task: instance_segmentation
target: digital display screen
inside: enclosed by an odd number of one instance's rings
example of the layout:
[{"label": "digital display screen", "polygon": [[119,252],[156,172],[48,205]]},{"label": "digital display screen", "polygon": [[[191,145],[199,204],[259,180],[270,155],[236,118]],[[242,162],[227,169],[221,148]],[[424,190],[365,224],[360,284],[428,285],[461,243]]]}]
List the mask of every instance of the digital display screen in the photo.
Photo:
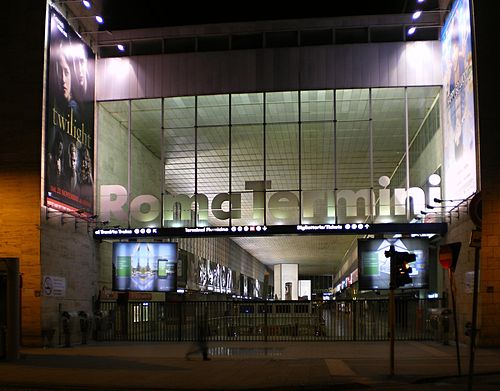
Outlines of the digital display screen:
[{"label": "digital display screen", "polygon": [[416,257],[416,261],[410,263],[412,270],[410,276],[412,280],[411,284],[404,285],[404,288],[424,288],[428,287],[428,271],[430,262],[429,257],[429,247],[428,240],[424,238],[399,238],[395,239],[362,239],[358,240],[358,268],[359,290],[368,290],[389,289],[390,281],[390,258],[386,257],[385,252],[390,250],[390,245],[394,246],[395,251],[413,253]]},{"label": "digital display screen", "polygon": [[177,243],[162,243],[120,242],[113,244],[113,287],[115,290],[128,291],[150,291],[173,292],[177,290]]}]

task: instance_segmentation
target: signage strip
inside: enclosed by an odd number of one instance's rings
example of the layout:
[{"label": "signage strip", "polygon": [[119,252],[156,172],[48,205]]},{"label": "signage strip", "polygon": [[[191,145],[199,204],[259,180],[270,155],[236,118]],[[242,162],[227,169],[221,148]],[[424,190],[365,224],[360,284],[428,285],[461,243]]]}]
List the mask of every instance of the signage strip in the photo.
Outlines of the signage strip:
[{"label": "signage strip", "polygon": [[306,235],[310,234],[319,235],[323,234],[330,235],[354,235],[399,233],[404,234],[444,234],[447,230],[447,223],[428,223],[410,224],[386,223],[382,224],[354,223],[344,224],[310,224],[267,226],[263,225],[251,226],[188,227],[176,228],[103,228],[94,230],[94,239],[154,238],[169,237],[195,237],[238,236],[254,237],[291,234]]}]

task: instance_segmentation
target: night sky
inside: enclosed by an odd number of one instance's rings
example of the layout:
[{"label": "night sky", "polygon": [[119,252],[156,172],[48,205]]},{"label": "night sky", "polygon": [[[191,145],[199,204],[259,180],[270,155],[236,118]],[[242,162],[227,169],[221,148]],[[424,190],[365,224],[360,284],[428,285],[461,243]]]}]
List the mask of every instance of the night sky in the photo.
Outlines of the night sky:
[{"label": "night sky", "polygon": [[438,0],[427,0],[421,5],[417,5],[417,0],[332,0],[328,2],[322,2],[316,1],[310,2],[303,0],[298,2],[264,1],[206,1],[205,2],[156,0],[103,0],[103,16],[106,24],[101,28],[112,31],[124,29],[189,25],[232,22],[325,17],[403,13],[412,12],[418,8],[425,10],[435,10],[438,6]]}]

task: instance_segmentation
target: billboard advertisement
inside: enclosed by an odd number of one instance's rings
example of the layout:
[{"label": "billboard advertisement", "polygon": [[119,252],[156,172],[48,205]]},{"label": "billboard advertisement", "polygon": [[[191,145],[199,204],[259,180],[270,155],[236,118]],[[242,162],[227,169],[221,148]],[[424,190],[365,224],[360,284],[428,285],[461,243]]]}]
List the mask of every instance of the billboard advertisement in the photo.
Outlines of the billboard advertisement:
[{"label": "billboard advertisement", "polygon": [[95,57],[91,49],[75,32],[64,18],[53,8],[49,6],[49,28],[46,83],[45,160],[44,174],[45,180],[45,205],[66,212],[78,212],[82,215],[92,215],[94,207],[94,97],[95,93],[94,78]]},{"label": "billboard advertisement", "polygon": [[177,243],[155,243],[133,242],[114,242],[113,247],[113,289],[121,291],[144,291],[175,292],[177,288]]},{"label": "billboard advertisement", "polygon": [[475,193],[477,189],[476,178],[476,146],[475,135],[472,52],[471,37],[470,0],[456,0],[443,28],[441,33],[443,73],[443,109],[444,169],[444,199],[463,199]]},{"label": "billboard advertisement", "polygon": [[429,255],[429,248],[428,239],[422,238],[399,238],[395,239],[358,239],[358,278],[360,290],[376,290],[389,289],[390,279],[390,258],[385,257],[385,252],[389,250],[391,245],[395,246],[395,251],[414,253],[417,261],[410,263],[413,272],[409,275],[412,279],[412,283],[404,286],[406,288],[424,288],[428,287]]}]

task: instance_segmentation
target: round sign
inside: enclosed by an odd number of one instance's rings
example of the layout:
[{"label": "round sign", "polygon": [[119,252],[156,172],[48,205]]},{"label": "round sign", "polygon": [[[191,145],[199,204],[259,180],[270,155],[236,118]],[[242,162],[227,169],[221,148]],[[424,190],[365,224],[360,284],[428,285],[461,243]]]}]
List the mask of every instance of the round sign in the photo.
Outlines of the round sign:
[{"label": "round sign", "polygon": [[53,282],[51,278],[52,277],[46,277],[44,280],[44,285],[43,287],[45,296],[49,296],[52,294],[53,290]]}]

